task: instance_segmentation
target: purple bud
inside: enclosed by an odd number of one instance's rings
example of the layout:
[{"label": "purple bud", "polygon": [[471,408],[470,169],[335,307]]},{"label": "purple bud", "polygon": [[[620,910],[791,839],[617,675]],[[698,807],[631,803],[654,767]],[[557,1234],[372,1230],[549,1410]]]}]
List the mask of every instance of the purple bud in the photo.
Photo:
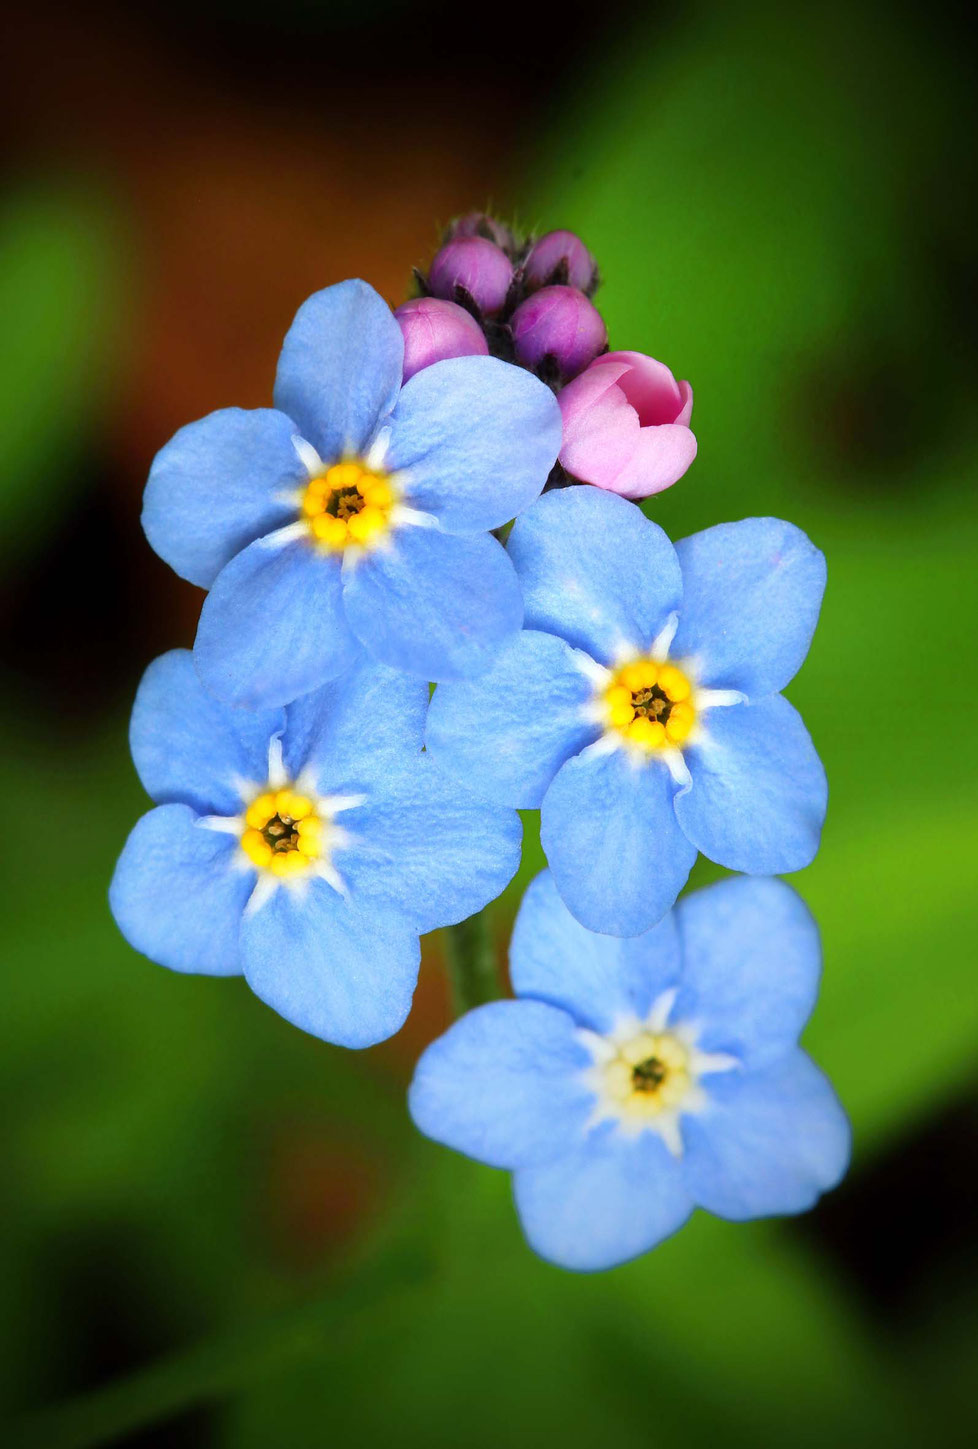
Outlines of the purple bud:
[{"label": "purple bud", "polygon": [[515,311],[511,323],[517,357],[527,367],[536,367],[549,355],[553,358],[563,378],[572,378],[584,369],[607,346],[607,333],[603,320],[595,307],[581,292],[570,286],[557,285],[543,288],[526,299]]},{"label": "purple bud", "polygon": [[509,251],[515,248],[515,239],[510,229],[505,225],[486,213],[474,211],[453,220],[448,229],[446,240],[452,240],[460,238],[481,237],[492,241],[503,250]]},{"label": "purple bud", "polygon": [[567,230],[556,230],[546,234],[534,243],[525,261],[524,276],[529,289],[541,288],[555,280],[588,293],[593,289],[597,280],[597,268],[594,258],[577,235]]},{"label": "purple bud", "polygon": [[404,337],[403,383],[423,368],[445,359],[488,354],[488,343],[477,322],[465,309],[452,302],[429,297],[409,300],[397,308],[394,313]]},{"label": "purple bud", "polygon": [[493,315],[501,309],[506,299],[513,273],[513,266],[504,251],[483,237],[467,237],[450,241],[435,255],[428,276],[428,284],[435,297],[452,300],[457,286],[463,288],[486,315]]}]

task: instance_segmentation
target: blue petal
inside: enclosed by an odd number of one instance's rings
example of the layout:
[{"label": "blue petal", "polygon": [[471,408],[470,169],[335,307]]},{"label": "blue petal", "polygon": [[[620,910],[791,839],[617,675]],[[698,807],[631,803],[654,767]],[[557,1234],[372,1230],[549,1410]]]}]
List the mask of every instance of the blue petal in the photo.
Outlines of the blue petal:
[{"label": "blue petal", "polygon": [[362,454],[395,402],[400,388],[403,360],[403,340],[400,328],[384,300],[362,280],[347,280],[314,294],[301,305],[284,341],[275,379],[274,404],[296,422],[302,435],[313,443],[327,463],[345,454]]},{"label": "blue petal", "polygon": [[500,893],[519,864],[521,825],[515,810],[484,804],[421,752],[428,687],[425,682],[364,657],[340,678],[289,707],[284,744],[284,762],[291,778],[311,767],[320,794],[365,794],[365,802],[342,812],[337,822],[353,839],[337,851],[336,864],[355,901],[365,909],[397,910],[419,933],[466,918]]},{"label": "blue petal", "polygon": [[539,1255],[563,1268],[593,1272],[617,1266],[651,1249],[685,1223],[694,1206],[676,1161],[658,1136],[649,1132],[630,1139],[610,1128],[595,1132],[581,1148],[550,1163],[520,1169],[514,1176],[515,1203],[529,1244]]},{"label": "blue petal", "polygon": [[712,687],[735,688],[755,698],[782,690],[796,673],[808,652],[818,617],[826,579],[825,558],[798,527],[778,519],[754,518],[718,525],[683,540],[676,545],[683,576],[683,609],[672,652],[677,657],[691,656],[700,660],[701,682]]},{"label": "blue petal", "polygon": [[504,549],[489,535],[459,538],[429,527],[403,526],[393,533],[389,546],[363,556],[344,581],[344,600],[350,627],[371,654],[396,668],[407,670],[429,680],[450,679],[484,672],[504,641],[519,630],[522,618],[522,603],[518,581]]},{"label": "blue petal", "polygon": [[184,804],[164,804],[144,815],[132,830],[118,862],[109,891],[109,904],[121,932],[135,949],[161,965],[178,971],[214,975],[240,974],[239,933],[243,910],[255,883],[255,871],[236,866],[237,840],[228,835],[214,832],[196,824],[194,812]]},{"label": "blue petal", "polygon": [[682,585],[676,552],[664,532],[629,501],[588,486],[573,486],[547,492],[516,521],[507,544],[524,592],[525,627],[559,635],[603,663],[610,664],[623,649],[633,654],[648,648],[680,604]]},{"label": "blue petal", "polygon": [[669,911],[686,880],[697,853],[679,827],[672,804],[675,786],[662,762],[637,763],[622,750],[604,754],[599,745],[564,763],[546,794],[541,811],[541,838],[557,888],[572,914],[589,929],[619,936],[634,936],[649,929]]},{"label": "blue petal", "polygon": [[421,933],[464,920],[499,895],[519,867],[522,830],[520,818],[514,809],[482,803],[424,755],[405,763],[363,806],[342,813],[338,822],[352,835],[352,845],[337,856],[337,865],[354,899],[366,909],[397,910]]},{"label": "blue petal", "polygon": [[543,795],[563,762],[597,739],[601,728],[583,714],[595,688],[580,667],[580,655],[555,636],[525,630],[505,644],[488,670],[477,679],[441,684],[432,697],[426,729],[427,750],[481,796],[522,808],[539,808]]},{"label": "blue petal", "polygon": [[263,783],[267,777],[269,742],[283,728],[285,717],[281,710],[253,712],[224,705],[203,690],[189,650],[174,650],[156,659],[146,670],[136,696],[130,726],[130,744],[134,761],[144,787],[156,803],[185,802],[202,814],[235,815],[242,808],[240,782]]},{"label": "blue petal", "polygon": [[519,909],[510,945],[510,976],[516,995],[547,1001],[568,1011],[579,1024],[607,1034],[624,1015],[646,1019],[655,1000],[677,982],[680,964],[679,940],[673,912],[645,934],[626,940],[589,931],[574,919],[558,894],[550,872],[543,872],[529,886]]},{"label": "blue petal", "polygon": [[710,1101],[702,1113],[682,1117],[684,1176],[696,1203],[719,1216],[735,1220],[805,1211],[842,1178],[850,1159],[851,1135],[848,1121],[829,1082],[804,1053],[797,1049],[758,1072],[714,1074],[703,1079]]},{"label": "blue petal", "polygon": [[354,794],[378,790],[389,795],[391,784],[421,754],[429,692],[426,681],[391,668],[361,653],[348,670],[321,688],[299,698],[287,708],[283,760],[291,779],[308,767],[314,772],[320,794]]},{"label": "blue petal", "polygon": [[352,1048],[368,1047],[395,1034],[408,1015],[417,979],[420,951],[416,932],[400,916],[377,910],[363,911],[319,879],[295,890],[281,887],[264,905],[244,918],[240,939],[245,977],[254,992],[287,1020],[325,1041]]},{"label": "blue petal", "polygon": [[295,519],[297,505],[278,496],[304,487],[309,477],[291,441],[297,429],[289,417],[272,409],[246,410],[229,407],[181,428],[155,457],[145,491],[141,523],[152,547],[182,578],[207,589],[227,562],[251,541]]},{"label": "blue petal", "polygon": [[560,411],[553,392],[528,371],[491,357],[466,357],[438,362],[412,376],[401,393],[394,413],[392,442],[385,466],[396,472],[404,471],[407,502],[434,515],[448,532],[476,532],[498,527],[528,507],[542,490],[560,449],[562,430]]},{"label": "blue petal", "polygon": [[681,899],[676,912],[683,955],[682,983],[673,1014],[675,1020],[695,1020],[702,1029],[698,1044],[703,1050],[730,1053],[758,1068],[794,1046],[815,1004],[821,971],[821,953],[817,926],[803,901],[786,883],[774,879],[742,877],[724,880]]},{"label": "blue petal", "polygon": [[347,669],[360,651],[343,616],[339,559],[316,551],[306,540],[281,544],[262,538],[249,546],[223,569],[203,604],[194,650],[195,663],[206,688],[222,700],[254,710],[284,705]]},{"label": "blue petal", "polygon": [[782,696],[774,695],[754,703],[711,709],[705,717],[703,736],[685,753],[693,786],[676,797],[675,807],[680,826],[694,845],[712,860],[732,870],[762,875],[796,871],[810,864],[817,852],[827,806],[827,784],[824,771],[800,716]]},{"label": "blue petal", "polygon": [[573,1021],[564,1012],[539,1002],[498,1001],[468,1012],[427,1048],[419,1061],[409,1094],[409,1108],[415,1124],[425,1135],[491,1166],[509,1168],[544,1162],[582,1142],[595,1094],[581,1082],[583,1073],[593,1064],[590,1053],[579,1040]]}]

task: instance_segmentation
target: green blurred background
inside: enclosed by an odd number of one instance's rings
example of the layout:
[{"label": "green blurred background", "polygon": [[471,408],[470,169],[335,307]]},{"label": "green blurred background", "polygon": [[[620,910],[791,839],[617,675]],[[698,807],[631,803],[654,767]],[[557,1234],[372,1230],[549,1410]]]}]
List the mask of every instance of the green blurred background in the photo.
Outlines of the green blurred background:
[{"label": "green blurred background", "polygon": [[[6,11],[4,196],[0,210],[0,520],[2,524],[3,960],[2,1382],[11,1443],[256,1448],[376,1441],[433,1446],[608,1442],[811,1446],[975,1443],[978,1012],[974,630],[976,514],[973,87],[964,7],[883,5],[567,4],[520,11],[323,3],[62,6],[45,1]],[[699,457],[688,477],[648,508],[673,536],[749,513],[780,513],[805,527],[829,557],[827,602],[810,660],[792,690],[827,764],[833,795],[821,856],[795,883],[820,919],[826,954],[824,989],[807,1041],[852,1112],[856,1147],[849,1181],[806,1219],[733,1226],[703,1216],[648,1258],[605,1275],[577,1278],[537,1262],[520,1240],[506,1180],[417,1138],[403,1092],[419,1050],[449,1019],[440,941],[429,938],[415,1013],[395,1041],[357,1056],[317,1043],[275,1017],[238,982],[177,977],[137,957],[114,931],[104,897],[115,856],[144,802],[126,753],[127,706],[142,668],[159,649],[191,641],[200,597],[154,559],[137,526],[149,459],[177,425],[221,405],[267,403],[279,339],[304,294],[347,275],[363,274],[396,305],[450,215],[490,201],[535,228],[576,227],[600,259],[612,346],[646,349],[694,383]],[[542,864],[531,820],[522,873],[493,912],[501,958],[521,889]]]}]

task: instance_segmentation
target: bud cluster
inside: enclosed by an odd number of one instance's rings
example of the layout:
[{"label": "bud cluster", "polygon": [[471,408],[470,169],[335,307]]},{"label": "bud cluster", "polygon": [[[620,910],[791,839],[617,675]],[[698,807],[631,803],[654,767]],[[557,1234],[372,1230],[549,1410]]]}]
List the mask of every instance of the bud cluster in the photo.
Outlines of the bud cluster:
[{"label": "bud cluster", "polygon": [[532,370],[555,389],[573,378],[607,348],[607,333],[602,317],[590,299],[599,284],[596,262],[582,241],[572,231],[553,231],[539,238],[517,238],[510,229],[490,216],[471,212],[452,223],[426,274],[417,273],[418,286],[426,297],[463,309],[477,321],[492,354]]},{"label": "bud cluster", "polygon": [[487,214],[471,212],[453,221],[426,273],[415,272],[420,295],[395,311],[405,340],[404,381],[432,363],[452,358],[488,354],[530,370],[557,393],[564,425],[564,446],[547,486],[583,481],[637,500],[663,490],[681,477],[695,457],[696,441],[689,427],[693,395],[688,383],[678,383],[665,365],[634,351],[610,352],[606,325],[592,298],[600,282],[596,261],[582,240],[570,230],[555,230],[538,237],[517,237],[510,228]]}]

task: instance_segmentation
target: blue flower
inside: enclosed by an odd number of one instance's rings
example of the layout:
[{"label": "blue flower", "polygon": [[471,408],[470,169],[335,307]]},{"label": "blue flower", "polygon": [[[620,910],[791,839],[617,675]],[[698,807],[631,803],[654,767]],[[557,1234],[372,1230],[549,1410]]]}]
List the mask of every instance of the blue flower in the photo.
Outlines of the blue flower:
[{"label": "blue flower", "polygon": [[631,502],[581,485],[547,493],[516,521],[508,543],[524,592],[525,626],[481,679],[438,686],[428,715],[428,751],[490,799],[540,811],[542,840],[557,887],[574,916],[593,930],[624,936],[638,934],[663,917],[683,887],[698,850],[728,869],[765,876],[809,865],[817,851],[828,798],[824,771],[798,713],[779,693],[804,661],[817,620],[825,579],[824,557],[796,526],[774,519],[751,519],[713,527],[673,545]]},{"label": "blue flower", "polygon": [[220,703],[204,692],[187,651],[177,650],[158,658],[146,672],[135,700],[130,739],[137,771],[157,806],[137,822],[122,853],[110,889],[110,907],[127,941],[151,959],[174,970],[217,975],[243,974],[254,992],[296,1026],[348,1048],[368,1046],[397,1032],[409,1011],[419,965],[419,934],[464,918],[498,895],[518,866],[521,831],[516,812],[477,801],[441,772],[421,751],[428,684],[365,658],[339,678],[285,709],[251,713]]},{"label": "blue flower", "polygon": [[486,532],[508,521],[540,494],[561,443],[560,413],[552,392],[528,372],[487,356],[445,360],[419,372],[401,389],[403,342],[400,326],[383,300],[364,282],[350,280],[318,292],[302,305],[284,342],[275,382],[274,409],[224,409],[180,430],[154,460],[145,495],[143,525],[152,547],[182,576],[208,590],[195,643],[195,661],[206,686],[220,698],[255,709],[279,706],[339,675],[363,648],[379,660],[430,679],[456,678],[481,671],[504,639],[520,628],[522,608],[516,573],[502,546]]},{"label": "blue flower", "polygon": [[839,1181],[849,1163],[850,1133],[845,1114],[827,1080],[796,1043],[816,999],[821,964],[817,928],[797,894],[778,880],[733,878],[688,896],[651,931],[627,941],[590,933],[570,916],[546,871],[528,888],[510,946],[512,979],[518,999],[483,1005],[459,1020],[422,1055],[410,1092],[411,1115],[423,1133],[484,1163],[513,1171],[516,1206],[529,1243],[540,1255],[568,1269],[593,1270],[614,1266],[650,1249],[685,1223],[695,1206],[731,1220],[803,1212]]}]

